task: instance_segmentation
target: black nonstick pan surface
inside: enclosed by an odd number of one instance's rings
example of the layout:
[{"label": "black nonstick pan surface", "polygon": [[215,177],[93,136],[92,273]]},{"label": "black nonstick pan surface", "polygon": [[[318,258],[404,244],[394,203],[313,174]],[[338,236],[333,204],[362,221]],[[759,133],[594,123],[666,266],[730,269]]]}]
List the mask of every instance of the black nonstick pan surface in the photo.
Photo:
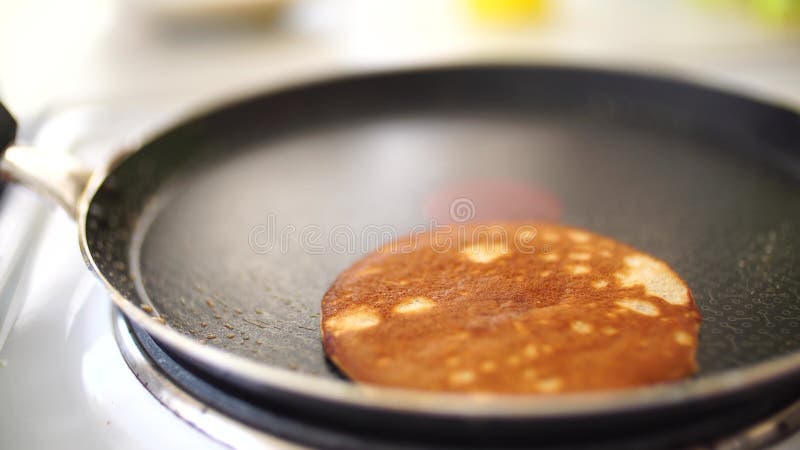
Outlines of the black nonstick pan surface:
[{"label": "black nonstick pan surface", "polygon": [[[621,415],[687,417],[765,393],[776,394],[800,391],[794,377],[800,370],[800,117],[794,111],[699,85],[657,77],[592,69],[519,66],[464,66],[345,76],[238,100],[170,128],[112,166],[107,178],[98,174],[85,195],[80,222],[86,260],[96,268],[127,315],[142,325],[180,360],[251,398],[278,400],[288,408],[331,417],[351,425],[383,423],[476,430],[476,424],[523,424],[517,431],[568,418],[592,417],[596,425]],[[698,353],[700,373],[685,382],[621,392],[543,398],[469,398],[361,388],[343,379],[326,360],[319,339],[319,301],[339,272],[378,244],[361,238],[365,229],[389,230],[383,239],[404,235],[416,225],[430,223],[429,198],[453,185],[499,182],[533,187],[558,204],[558,221],[592,230],[630,244],[668,262],[688,282],[703,316]],[[530,198],[509,196],[524,211]],[[165,318],[167,326],[146,319],[147,314]],[[341,245],[342,236],[356,237],[352,246]],[[508,429],[477,426],[481,433]]]}]

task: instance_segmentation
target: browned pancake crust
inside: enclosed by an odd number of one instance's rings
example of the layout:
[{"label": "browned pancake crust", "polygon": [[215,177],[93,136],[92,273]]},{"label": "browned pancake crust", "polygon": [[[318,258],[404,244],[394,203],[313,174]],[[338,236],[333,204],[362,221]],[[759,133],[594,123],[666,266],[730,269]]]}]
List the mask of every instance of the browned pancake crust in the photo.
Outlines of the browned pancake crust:
[{"label": "browned pancake crust", "polygon": [[379,385],[427,390],[506,393],[553,393],[630,387],[683,378],[696,371],[695,355],[700,316],[689,289],[667,265],[628,246],[586,231],[552,224],[497,224],[491,233],[476,232],[481,226],[456,226],[432,239],[429,234],[406,237],[362,259],[341,274],[322,299],[322,328],[324,348],[331,360],[353,380]]}]

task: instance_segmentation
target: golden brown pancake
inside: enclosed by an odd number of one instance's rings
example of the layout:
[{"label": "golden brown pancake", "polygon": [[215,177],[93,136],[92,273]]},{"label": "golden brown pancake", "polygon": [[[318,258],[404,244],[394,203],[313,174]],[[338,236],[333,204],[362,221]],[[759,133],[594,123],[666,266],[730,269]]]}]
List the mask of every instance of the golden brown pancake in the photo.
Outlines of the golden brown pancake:
[{"label": "golden brown pancake", "polygon": [[623,244],[587,231],[553,224],[506,224],[498,225],[456,225],[434,235],[428,232],[400,239],[363,258],[341,274],[322,299],[322,332],[324,348],[331,360],[352,380],[378,385],[425,390],[500,393],[554,393],[622,388],[680,379],[696,371],[695,356],[700,315],[686,284],[663,262]]}]

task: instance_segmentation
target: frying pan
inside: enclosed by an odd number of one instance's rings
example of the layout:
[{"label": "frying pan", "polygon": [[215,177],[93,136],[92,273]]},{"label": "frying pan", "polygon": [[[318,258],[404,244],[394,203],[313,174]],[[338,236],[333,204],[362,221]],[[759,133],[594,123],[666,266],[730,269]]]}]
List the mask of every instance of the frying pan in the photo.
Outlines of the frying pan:
[{"label": "frying pan", "polygon": [[[213,105],[146,138],[138,148],[124,150],[104,169],[90,171],[70,158],[12,144],[15,125],[9,113],[2,111],[3,172],[57,200],[78,222],[80,250],[118,308],[182,363],[240,395],[347,427],[487,442],[510,436],[530,442],[652,428],[668,423],[692,424],[726,410],[745,420],[800,392],[800,228],[800,115],[787,108],[695,83],[639,73],[575,67],[484,64],[418,68],[333,76]],[[691,287],[704,318],[699,339],[699,374],[685,381],[620,391],[537,397],[439,394],[365,386],[346,381],[325,359],[319,339],[319,300],[335,276],[374,244],[343,251],[325,238],[344,226],[356,234],[371,226],[389,226],[400,235],[426,220],[423,204],[430,193],[469,180],[501,180],[534,184],[560,202],[563,223],[585,227],[633,245],[670,263]]]}]

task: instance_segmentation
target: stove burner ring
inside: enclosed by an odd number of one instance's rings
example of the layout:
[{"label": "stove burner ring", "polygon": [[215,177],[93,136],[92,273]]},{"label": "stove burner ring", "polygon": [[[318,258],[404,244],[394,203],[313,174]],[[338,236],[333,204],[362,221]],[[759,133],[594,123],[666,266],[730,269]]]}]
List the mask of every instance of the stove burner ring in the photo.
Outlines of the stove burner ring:
[{"label": "stove burner ring", "polygon": [[[149,335],[129,323],[118,309],[113,309],[114,334],[124,360],[142,384],[156,399],[184,421],[218,442],[233,448],[265,447],[293,449],[305,447],[393,449],[421,447],[419,442],[389,442],[373,436],[362,436],[304,421],[269,407],[248,402],[196,375],[170,357]],[[744,429],[719,439],[692,446],[696,449],[742,450],[763,448],[787,438],[800,429],[800,399],[777,413]],[[621,446],[618,441],[596,448],[656,448],[645,439]],[[434,444],[438,448],[447,448],[441,444]]]},{"label": "stove burner ring", "polygon": [[[260,446],[279,448],[302,448],[255,428],[243,424],[235,418],[210,407],[178,384],[178,380],[204,388],[204,382],[179,366],[176,362],[160,350],[155,342],[146,334],[133,328],[118,309],[114,308],[112,314],[114,334],[124,360],[140,382],[159,402],[188,424],[222,444],[237,448]],[[177,374],[179,378],[171,378],[167,373]],[[209,385],[210,393],[215,389]]]}]

